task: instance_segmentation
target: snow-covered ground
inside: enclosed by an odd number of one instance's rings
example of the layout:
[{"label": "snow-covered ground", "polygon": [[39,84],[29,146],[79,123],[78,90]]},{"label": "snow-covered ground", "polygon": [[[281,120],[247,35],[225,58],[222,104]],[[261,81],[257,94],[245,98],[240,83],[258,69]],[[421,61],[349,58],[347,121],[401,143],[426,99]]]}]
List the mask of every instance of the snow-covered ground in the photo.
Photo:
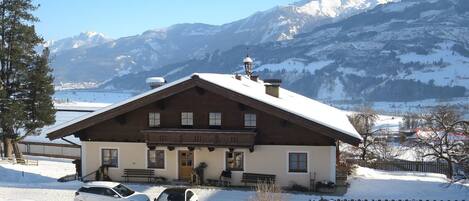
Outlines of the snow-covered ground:
[{"label": "snow-covered ground", "polygon": [[[393,172],[381,171],[360,167],[356,169],[354,176],[349,179],[351,186],[346,194],[340,197],[325,196],[325,198],[356,199],[408,199],[451,200],[462,200],[469,198],[469,185],[455,184],[448,187],[445,175],[430,173],[404,172]],[[76,181],[63,183],[55,181],[64,175],[73,174],[74,170],[74,166],[69,159],[54,159],[43,157],[33,157],[39,160],[39,166],[35,166],[13,165],[0,160],[0,201],[60,201],[73,200],[74,192],[81,186],[81,182]],[[198,194],[201,201],[237,201],[248,200],[254,196],[254,192],[245,190],[230,190],[215,188],[196,188],[195,190]],[[141,184],[127,184],[133,189],[143,192],[153,198],[157,196],[166,187]],[[285,200],[296,201],[305,201],[319,199],[319,196],[306,194],[294,193],[284,193]]]}]

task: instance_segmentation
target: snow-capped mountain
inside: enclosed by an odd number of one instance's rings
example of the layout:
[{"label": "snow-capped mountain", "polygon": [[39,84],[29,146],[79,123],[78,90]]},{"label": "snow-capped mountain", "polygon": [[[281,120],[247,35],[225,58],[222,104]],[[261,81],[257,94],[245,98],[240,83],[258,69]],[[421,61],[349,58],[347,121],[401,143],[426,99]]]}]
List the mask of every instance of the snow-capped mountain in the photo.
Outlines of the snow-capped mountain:
[{"label": "snow-capped mountain", "polygon": [[406,101],[436,98],[467,97],[469,92],[469,5],[466,0],[405,0],[378,6],[373,9],[337,22],[320,26],[309,32],[297,35],[291,40],[236,47],[225,51],[216,51],[199,58],[166,66],[155,70],[133,74],[116,78],[102,85],[103,88],[136,89],[146,89],[144,78],[150,76],[164,76],[170,81],[195,72],[219,72],[223,73],[242,72],[241,60],[248,46],[255,60],[255,70],[264,78],[283,78],[283,86],[308,96],[325,100],[342,101]]},{"label": "snow-capped mountain", "polygon": [[278,6],[268,10],[256,13],[246,18],[233,22],[221,25],[193,24],[178,24],[162,29],[149,30],[139,35],[120,38],[112,41],[104,40],[89,43],[83,42],[88,40],[65,39],[62,44],[58,41],[50,47],[56,53],[52,64],[57,82],[101,82],[114,77],[146,70],[157,69],[165,65],[192,59],[204,58],[208,54],[215,51],[225,51],[237,45],[253,45],[266,42],[281,41],[293,39],[297,34],[308,32],[321,25],[337,21],[372,8],[380,4],[387,3],[394,0],[308,0],[285,6]]},{"label": "snow-capped mountain", "polygon": [[48,47],[51,51],[51,53],[56,53],[62,51],[73,49],[82,48],[87,48],[92,47],[103,44],[112,40],[112,39],[105,37],[104,34],[95,32],[83,32],[76,36],[71,37],[62,39],[55,41],[54,40],[48,41],[42,46],[44,47]]}]

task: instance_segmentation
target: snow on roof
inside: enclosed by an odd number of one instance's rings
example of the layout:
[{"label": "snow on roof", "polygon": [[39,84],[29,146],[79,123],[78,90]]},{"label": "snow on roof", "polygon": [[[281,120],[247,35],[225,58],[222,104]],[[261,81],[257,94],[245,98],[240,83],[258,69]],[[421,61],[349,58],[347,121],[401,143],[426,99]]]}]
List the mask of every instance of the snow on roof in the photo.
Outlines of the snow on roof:
[{"label": "snow on roof", "polygon": [[143,93],[123,101],[108,106],[87,114],[80,117],[64,123],[56,125],[47,129],[44,129],[44,133],[48,134],[69,126],[82,121],[86,119],[97,115],[113,109],[134,101],[142,98],[157,92],[178,84],[182,82],[186,81],[190,79],[190,75],[160,87],[155,88]]},{"label": "snow on roof", "polygon": [[150,77],[146,79],[146,83],[165,83],[165,79],[162,77]]},{"label": "snow on roof", "polygon": [[[62,124],[89,113],[90,112],[62,111],[57,111],[55,120],[56,120],[55,124],[43,128],[41,134],[37,135],[32,135],[25,137],[26,138],[21,141],[26,142],[37,142],[44,143],[65,144],[71,144],[61,139],[52,140],[52,141],[47,138],[46,135],[47,134],[45,131],[52,127]],[[72,135],[64,137],[65,139],[77,144],[80,144],[80,140]]]},{"label": "snow on roof", "polygon": [[88,112],[97,110],[105,107],[111,105],[110,103],[105,103],[85,102],[77,102],[79,101],[63,102],[55,101],[54,104],[55,109],[61,111],[59,110],[81,111]]},{"label": "snow on roof", "polygon": [[109,106],[59,125],[50,128],[44,131],[47,133],[51,133],[97,115],[121,106],[160,91],[188,80],[193,76],[196,75],[201,79],[219,86],[265,103],[299,116],[322,125],[341,132],[357,139],[362,139],[361,137],[350,123],[345,112],[338,109],[319,102],[298,94],[282,88],[280,88],[280,94],[278,98],[266,94],[265,89],[264,82],[260,80],[256,81],[252,81],[246,76],[242,76],[241,80],[236,79],[234,75],[226,74],[200,73],[195,73],[193,74],[157,88],[153,89],[124,101]]},{"label": "snow on roof", "polygon": [[92,187],[103,187],[112,188],[120,184],[120,183],[115,182],[103,181],[91,181],[93,182],[88,182],[83,185],[83,187],[87,188]]},{"label": "snow on roof", "polygon": [[298,94],[282,88],[280,88],[279,97],[274,97],[265,93],[265,88],[263,80],[253,81],[243,75],[241,80],[237,80],[234,75],[225,74],[221,74],[199,73],[199,77],[204,80],[225,88],[236,92],[286,111],[297,115],[309,120],[341,132],[358,139],[362,139],[355,129],[351,124],[348,119],[345,112],[338,109]]}]

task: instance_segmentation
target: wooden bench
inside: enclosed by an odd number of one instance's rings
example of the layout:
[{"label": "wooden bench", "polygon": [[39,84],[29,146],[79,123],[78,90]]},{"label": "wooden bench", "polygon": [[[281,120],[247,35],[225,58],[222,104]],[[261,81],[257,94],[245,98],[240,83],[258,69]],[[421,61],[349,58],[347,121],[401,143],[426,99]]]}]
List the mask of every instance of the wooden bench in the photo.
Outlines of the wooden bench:
[{"label": "wooden bench", "polygon": [[268,182],[275,182],[275,175],[266,174],[248,173],[243,173],[241,182],[242,182],[246,185],[247,183],[251,183]]},{"label": "wooden bench", "polygon": [[147,178],[149,183],[150,181],[158,179],[157,178],[154,174],[154,170],[150,169],[124,169],[124,173],[122,177],[124,177],[126,182],[129,182],[129,178]]}]

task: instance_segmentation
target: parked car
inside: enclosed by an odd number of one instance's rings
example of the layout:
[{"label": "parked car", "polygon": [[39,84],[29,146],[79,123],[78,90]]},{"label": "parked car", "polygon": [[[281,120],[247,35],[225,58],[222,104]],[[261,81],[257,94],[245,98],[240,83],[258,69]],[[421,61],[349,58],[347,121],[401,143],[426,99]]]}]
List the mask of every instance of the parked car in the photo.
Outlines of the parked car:
[{"label": "parked car", "polygon": [[198,201],[198,197],[194,191],[190,189],[182,187],[177,187],[173,188],[168,188],[163,191],[158,197],[159,198],[155,198],[154,201]]},{"label": "parked car", "polygon": [[88,182],[83,185],[75,194],[74,201],[113,201],[117,200],[126,201],[150,201],[150,199],[147,195],[140,193],[136,192],[122,184],[114,182]]}]

